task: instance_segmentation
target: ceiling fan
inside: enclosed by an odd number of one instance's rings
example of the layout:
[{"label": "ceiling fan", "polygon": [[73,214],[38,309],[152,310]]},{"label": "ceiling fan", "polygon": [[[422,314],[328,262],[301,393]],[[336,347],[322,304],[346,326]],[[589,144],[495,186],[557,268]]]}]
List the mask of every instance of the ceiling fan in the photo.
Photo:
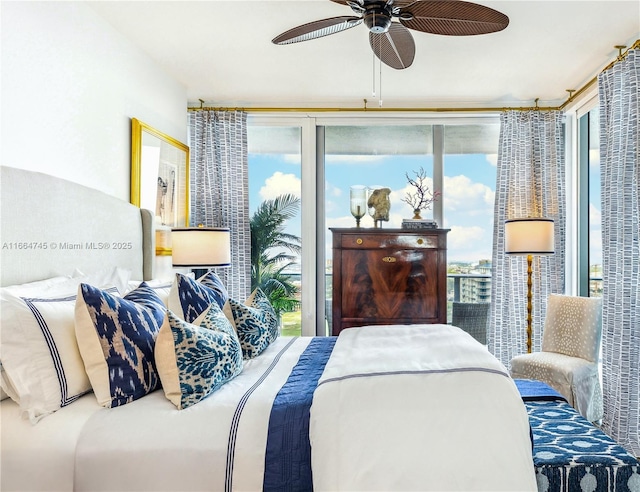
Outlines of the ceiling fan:
[{"label": "ceiling fan", "polygon": [[[409,29],[435,34],[455,36],[477,35],[495,32],[505,29],[509,22],[508,17],[500,12],[485,6],[461,0],[330,0],[334,2],[349,6],[357,16],[343,16],[324,19],[298,26],[287,31],[274,38],[272,42],[279,45],[290,44],[314,39],[347,30],[364,22],[369,30],[369,41],[374,54],[385,64],[395,69],[404,69],[412,65],[415,55],[415,43]],[[395,17],[399,22],[392,21]]]}]

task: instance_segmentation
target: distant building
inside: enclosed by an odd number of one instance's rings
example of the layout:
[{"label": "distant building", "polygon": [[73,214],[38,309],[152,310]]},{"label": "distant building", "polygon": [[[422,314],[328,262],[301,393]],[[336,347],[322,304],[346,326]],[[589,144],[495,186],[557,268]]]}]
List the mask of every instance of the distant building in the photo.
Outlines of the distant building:
[{"label": "distant building", "polygon": [[492,267],[491,260],[480,260],[478,264],[472,266],[465,272],[468,276],[460,279],[460,301],[470,303],[487,303],[491,302],[491,269]]}]

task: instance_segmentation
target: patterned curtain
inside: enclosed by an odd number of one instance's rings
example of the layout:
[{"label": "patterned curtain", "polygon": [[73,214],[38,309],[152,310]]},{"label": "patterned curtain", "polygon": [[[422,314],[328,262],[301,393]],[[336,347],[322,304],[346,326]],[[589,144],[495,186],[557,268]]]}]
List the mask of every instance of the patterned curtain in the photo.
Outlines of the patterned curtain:
[{"label": "patterned curtain", "polygon": [[231,234],[231,267],[216,270],[227,288],[231,297],[242,300],[246,299],[250,293],[251,276],[250,235],[248,197],[248,162],[246,113],[239,111],[202,111],[188,112],[189,124],[191,206],[190,218],[191,226],[203,225],[209,227],[229,227]]},{"label": "patterned curtain", "polygon": [[487,336],[489,350],[508,368],[512,357],[526,352],[527,300],[527,256],[506,255],[504,251],[504,224],[507,219],[531,217],[544,217],[554,219],[555,254],[547,256],[533,256],[533,304],[533,336],[532,351],[540,351],[542,330],[548,294],[564,292],[565,244],[565,165],[563,119],[562,111],[507,111],[502,113],[498,155],[494,221],[491,319]]},{"label": "patterned curtain", "polygon": [[604,414],[603,429],[636,456],[640,456],[640,190],[640,50],[629,50],[626,60],[618,62],[599,76],[600,134],[603,268],[603,331],[602,346]]}]

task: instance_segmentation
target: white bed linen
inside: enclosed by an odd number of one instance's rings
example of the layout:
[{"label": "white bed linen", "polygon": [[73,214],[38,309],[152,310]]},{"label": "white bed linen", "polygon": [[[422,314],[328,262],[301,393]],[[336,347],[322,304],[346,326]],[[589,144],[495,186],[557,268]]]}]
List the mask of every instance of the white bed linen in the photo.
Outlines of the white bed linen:
[{"label": "white bed linen", "polygon": [[503,365],[480,344],[460,329],[446,325],[414,325],[353,328],[342,331],[314,394],[310,424],[314,491],[365,490],[419,490],[498,491],[537,490],[532,457],[528,417],[518,391]]},{"label": "white bed linen", "polygon": [[[280,337],[257,358],[246,362],[242,373],[203,401],[184,410],[179,410],[158,391],[130,404],[97,413],[85,424],[77,445],[75,491],[128,491],[251,490],[262,490],[265,450],[270,412],[274,398],[311,339]],[[239,406],[243,410],[237,424],[237,435],[231,440],[235,445],[232,472],[225,478],[228,465],[227,459],[230,430]],[[272,364],[278,356],[280,361],[271,370]],[[246,398],[244,406],[238,404]]]},{"label": "white bed linen", "polygon": [[84,425],[93,414],[104,409],[99,406],[94,395],[90,392],[73,403],[42,419],[35,426],[28,420],[20,417],[20,406],[11,400],[4,400],[0,405],[1,432],[0,445],[0,490],[5,491],[36,491],[40,490],[61,491],[73,491],[76,443]]}]

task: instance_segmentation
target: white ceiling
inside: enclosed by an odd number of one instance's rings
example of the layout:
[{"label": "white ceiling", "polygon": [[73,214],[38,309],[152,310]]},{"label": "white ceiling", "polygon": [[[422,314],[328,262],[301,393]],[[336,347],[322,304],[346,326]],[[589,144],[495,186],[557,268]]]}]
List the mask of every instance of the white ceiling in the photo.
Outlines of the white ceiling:
[{"label": "white ceiling", "polygon": [[[185,85],[190,105],[199,105],[198,99],[205,100],[205,106],[252,107],[363,107],[365,98],[369,100],[368,107],[378,107],[377,99],[372,97],[373,60],[365,24],[330,36],[291,45],[277,46],[270,42],[273,37],[295,26],[323,18],[353,14],[348,7],[326,0],[210,0],[206,1],[140,1],[90,2],[91,6],[112,25],[159,63],[167,72]],[[630,45],[640,37],[640,0],[568,0],[510,0],[504,1],[476,0],[481,4],[503,12],[510,18],[510,25],[503,31],[482,36],[460,37],[441,36],[412,31],[416,45],[416,56],[412,67],[399,71],[382,66],[382,95],[384,107],[480,107],[531,106],[538,97],[540,106],[558,106],[567,99],[567,89],[580,89],[614,59],[618,52],[613,45]]]}]

